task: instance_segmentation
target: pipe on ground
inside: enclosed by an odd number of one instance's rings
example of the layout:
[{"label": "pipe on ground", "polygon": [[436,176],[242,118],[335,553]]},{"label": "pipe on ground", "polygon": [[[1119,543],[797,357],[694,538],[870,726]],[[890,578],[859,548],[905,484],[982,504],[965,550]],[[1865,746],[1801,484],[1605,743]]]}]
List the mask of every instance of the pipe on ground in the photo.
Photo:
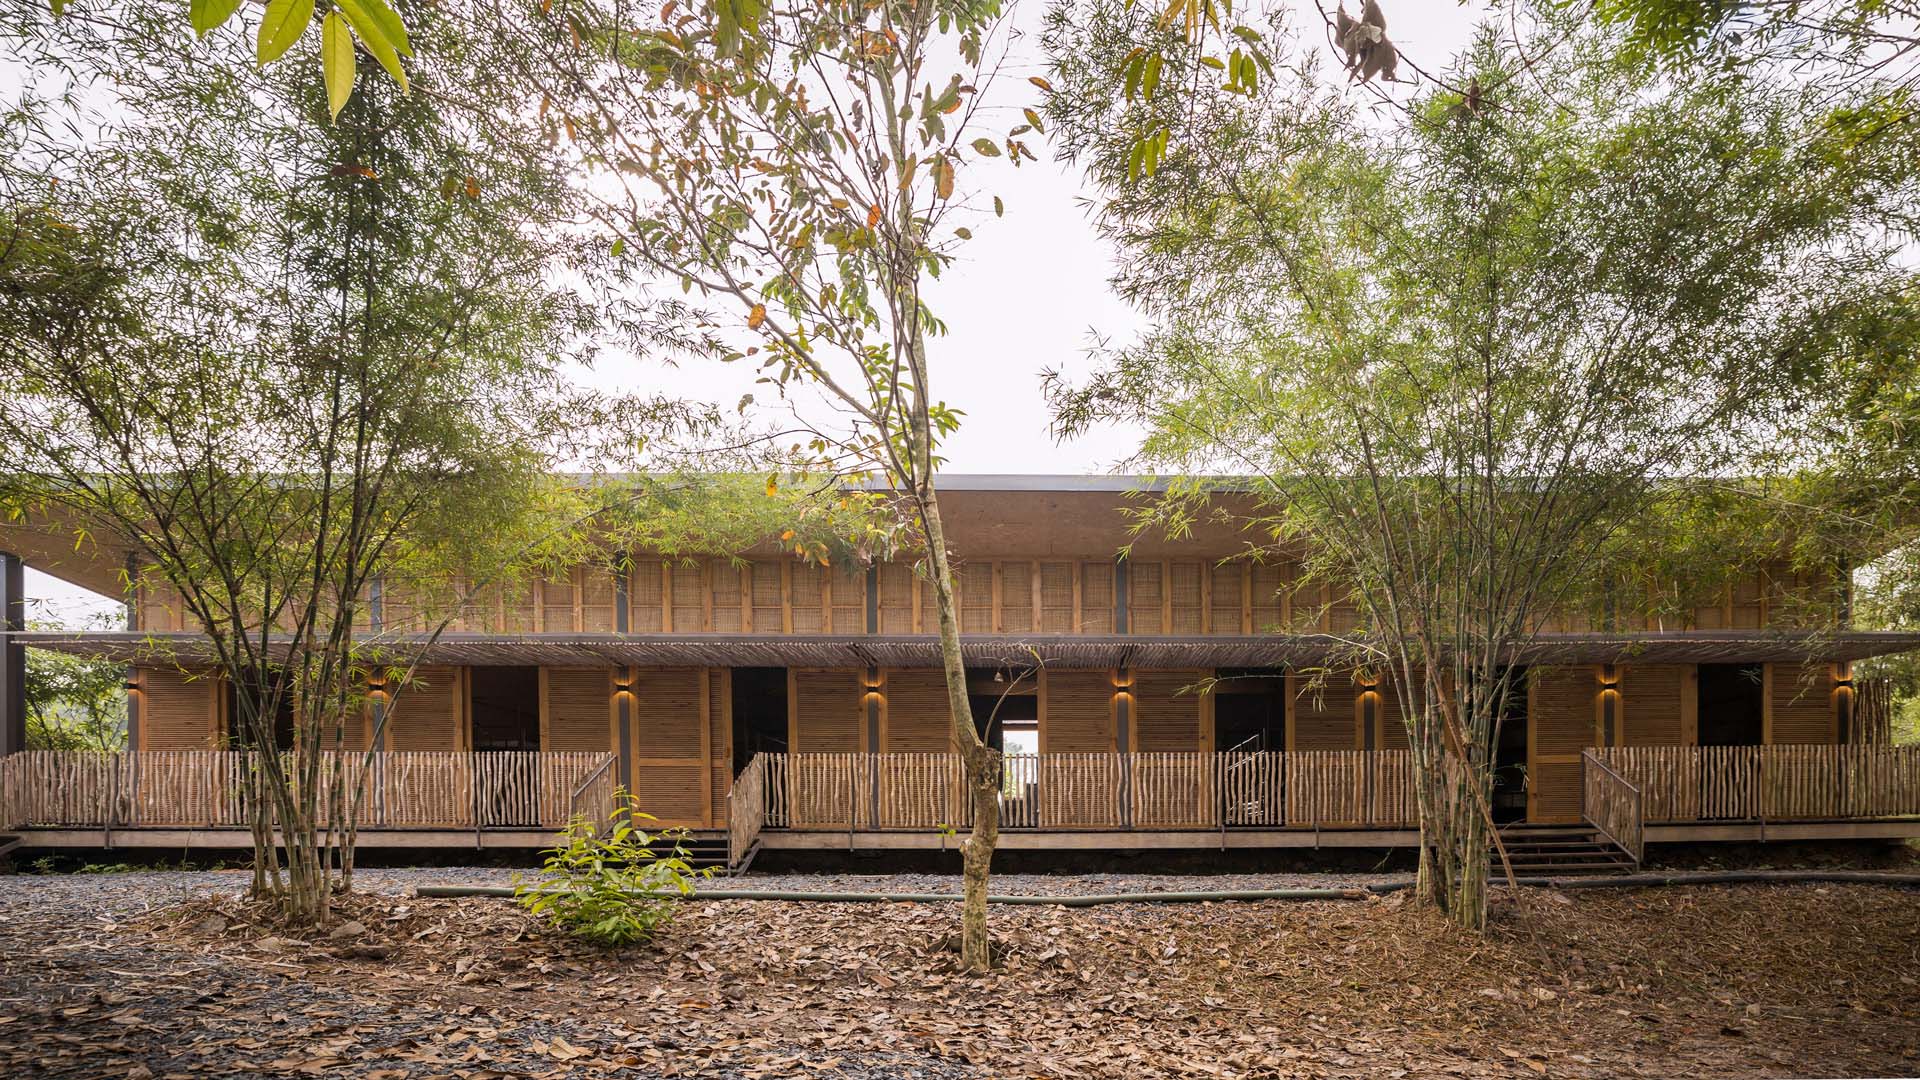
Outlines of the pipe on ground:
[{"label": "pipe on ground", "polygon": [[[1719,884],[1830,883],[1872,884],[1920,889],[1920,874],[1837,870],[1780,871],[1757,870],[1659,873],[1559,878],[1524,877],[1516,879],[1519,886],[1570,889],[1622,887],[1631,888]],[[1123,903],[1168,903],[1360,900],[1413,888],[1413,880],[1409,879],[1344,888],[1308,888],[1176,891],[1072,895],[1027,895],[989,894],[989,904],[1085,907]],[[761,900],[839,903],[924,903],[961,902],[962,896],[950,893],[860,892],[791,890],[708,889],[684,898],[690,900]],[[423,885],[414,889],[414,895],[431,898],[482,897],[513,897],[514,888],[506,886]],[[1506,885],[1504,878],[1492,884]]]}]

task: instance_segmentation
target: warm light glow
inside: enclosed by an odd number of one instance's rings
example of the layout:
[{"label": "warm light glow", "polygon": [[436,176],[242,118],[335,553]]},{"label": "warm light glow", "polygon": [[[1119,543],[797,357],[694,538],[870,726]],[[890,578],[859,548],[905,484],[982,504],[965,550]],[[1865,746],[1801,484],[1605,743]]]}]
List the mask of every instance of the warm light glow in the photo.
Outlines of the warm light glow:
[{"label": "warm light glow", "polygon": [[1617,692],[1620,677],[1617,665],[1601,664],[1598,670],[1598,679],[1604,690]]},{"label": "warm light glow", "polygon": [[123,687],[126,691],[136,693],[141,691],[142,687],[137,681],[128,680],[123,683]]},{"label": "warm light glow", "polygon": [[1133,675],[1130,669],[1114,669],[1112,677],[1113,685],[1124,690],[1131,687],[1133,680]]},{"label": "warm light glow", "polygon": [[631,683],[616,683],[614,687],[615,695],[632,695],[633,688]]}]

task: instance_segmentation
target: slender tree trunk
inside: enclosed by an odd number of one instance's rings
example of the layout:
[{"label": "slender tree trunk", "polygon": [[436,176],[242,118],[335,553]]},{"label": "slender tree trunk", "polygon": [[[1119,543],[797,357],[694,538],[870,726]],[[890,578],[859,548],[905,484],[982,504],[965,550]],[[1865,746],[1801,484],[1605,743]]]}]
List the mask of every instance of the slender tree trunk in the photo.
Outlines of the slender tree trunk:
[{"label": "slender tree trunk", "polygon": [[930,477],[916,496],[925,530],[939,626],[940,646],[950,705],[952,739],[962,758],[964,779],[972,812],[971,831],[962,845],[963,867],[963,897],[961,942],[961,964],[966,971],[983,972],[991,968],[991,949],[987,921],[987,897],[992,858],[998,841],[1000,767],[999,756],[978,734],[970,707],[950,567],[938,502]]}]

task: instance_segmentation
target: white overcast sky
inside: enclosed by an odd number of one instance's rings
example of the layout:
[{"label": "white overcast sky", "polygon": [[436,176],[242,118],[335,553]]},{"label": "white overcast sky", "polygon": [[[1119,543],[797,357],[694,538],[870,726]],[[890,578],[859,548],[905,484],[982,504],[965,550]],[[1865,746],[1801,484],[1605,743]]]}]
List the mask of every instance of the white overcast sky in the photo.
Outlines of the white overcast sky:
[{"label": "white overcast sky", "polygon": [[[982,220],[958,261],[937,285],[930,303],[950,329],[932,356],[938,396],[967,414],[961,430],[945,447],[949,471],[969,473],[1095,473],[1108,471],[1134,447],[1130,431],[1107,430],[1061,445],[1048,436],[1048,417],[1038,386],[1043,369],[1087,370],[1085,351],[1096,335],[1121,343],[1141,329],[1141,319],[1106,286],[1112,252],[1093,234],[1083,203],[1087,193],[1078,174],[1047,158],[1041,145],[1042,161],[993,176],[992,188],[1007,204],[1004,218]],[[1437,72],[1464,45],[1485,4],[1455,0],[1384,0],[1391,38],[1422,68]],[[585,379],[608,387],[645,388],[669,384],[675,394],[732,405],[751,381],[746,370],[696,363],[666,372],[655,362],[606,354]],[[77,626],[95,612],[117,609],[118,603],[28,569],[26,587],[37,617]],[[1018,96],[1028,74],[1040,74],[1037,33],[1047,5],[1039,0],[1018,0],[1004,86]],[[1326,49],[1313,0],[1296,0],[1304,48]],[[1010,111],[1025,103],[1015,98],[1000,103]]]}]

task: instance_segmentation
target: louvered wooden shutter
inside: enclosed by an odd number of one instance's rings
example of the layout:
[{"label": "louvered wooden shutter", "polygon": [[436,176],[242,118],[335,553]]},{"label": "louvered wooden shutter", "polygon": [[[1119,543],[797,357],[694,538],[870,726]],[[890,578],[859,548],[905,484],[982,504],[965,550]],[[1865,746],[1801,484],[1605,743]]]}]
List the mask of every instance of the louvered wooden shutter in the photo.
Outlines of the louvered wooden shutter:
[{"label": "louvered wooden shutter", "polygon": [[865,744],[866,711],[861,705],[860,672],[852,670],[790,669],[790,711],[792,718],[791,748],[794,753],[838,753],[861,752]]},{"label": "louvered wooden shutter", "polygon": [[993,633],[993,563],[986,561],[962,563],[955,571],[957,579],[962,632],[973,634]]},{"label": "louvered wooden shutter", "polygon": [[1253,632],[1258,633],[1274,633],[1285,632],[1289,629],[1284,623],[1283,591],[1289,587],[1287,568],[1278,565],[1254,564],[1250,570],[1252,577],[1251,592]]},{"label": "louvered wooden shutter", "polygon": [[884,674],[882,718],[882,752],[947,752],[951,750],[951,716],[944,673],[939,670],[915,669],[891,669]]},{"label": "louvered wooden shutter", "polygon": [[386,729],[388,749],[394,751],[460,751],[465,745],[462,728],[462,692],[460,669],[436,666],[417,669],[413,680],[395,695],[390,705]]},{"label": "louvered wooden shutter", "polygon": [[214,691],[217,681],[208,671],[191,674],[165,669],[141,669],[136,680],[141,688],[140,713],[140,749],[153,751],[168,750],[205,750],[215,747],[219,736]]},{"label": "louvered wooden shutter", "polygon": [[1109,672],[1059,669],[1042,671],[1042,721],[1040,735],[1043,753],[1108,753],[1115,749],[1113,706],[1115,690]]},{"label": "louvered wooden shutter", "polygon": [[545,697],[543,712],[545,723],[543,750],[558,752],[609,752],[614,746],[612,670],[607,668],[545,668],[543,682]]},{"label": "louvered wooden shutter", "polygon": [[641,668],[636,671],[633,696],[634,786],[642,810],[654,815],[664,825],[704,826],[708,818],[710,760],[705,671],[695,668]]},{"label": "louvered wooden shutter", "polygon": [[1162,564],[1154,561],[1128,561],[1128,610],[1129,632],[1135,634],[1164,634],[1163,615],[1165,583]]},{"label": "louvered wooden shutter", "polygon": [[836,634],[860,634],[866,632],[865,568],[850,561],[834,564],[829,570],[831,614],[830,632]]},{"label": "louvered wooden shutter", "polygon": [[543,633],[568,633],[574,630],[574,610],[575,588],[571,572],[562,571],[547,578],[541,587],[542,624],[541,629]]},{"label": "louvered wooden shutter", "polygon": [[1583,665],[1555,667],[1534,667],[1527,674],[1528,772],[1527,776],[1529,820],[1545,822],[1574,822],[1580,819],[1582,773],[1581,756],[1583,749],[1595,744],[1596,698],[1599,686],[1593,667]]},{"label": "louvered wooden shutter", "polygon": [[784,611],[782,599],[781,564],[769,562],[755,562],[750,569],[751,581],[750,585],[753,611],[753,627],[757,634],[778,634],[784,631]]},{"label": "louvered wooden shutter", "polygon": [[826,569],[811,563],[794,562],[791,566],[790,604],[792,615],[792,632],[796,634],[819,634],[825,632],[825,617],[822,586],[825,579]]},{"label": "louvered wooden shutter", "polygon": [[580,587],[582,630],[591,633],[611,633],[616,629],[615,608],[617,601],[613,569],[597,563],[591,563],[581,569]]},{"label": "louvered wooden shutter", "polygon": [[1832,690],[1831,671],[1826,665],[1804,665],[1776,663],[1768,665],[1767,679],[1771,707],[1770,742],[1774,744],[1832,744],[1837,742],[1837,716]]},{"label": "louvered wooden shutter", "polygon": [[711,668],[706,671],[708,697],[709,795],[710,812],[708,823],[715,826],[727,825],[728,800],[732,776],[732,716],[731,669]]},{"label": "louvered wooden shutter", "polygon": [[1199,752],[1205,749],[1206,732],[1203,726],[1203,713],[1207,700],[1196,691],[1187,690],[1211,673],[1200,669],[1137,672],[1134,679],[1134,702],[1132,732],[1133,750],[1140,752]]},{"label": "louvered wooden shutter", "polygon": [[1170,594],[1171,625],[1165,629],[1170,633],[1182,635],[1199,635],[1202,631],[1201,617],[1202,603],[1202,580],[1205,569],[1203,564],[1195,562],[1173,562],[1167,565],[1167,588]]},{"label": "louvered wooden shutter", "polygon": [[1630,665],[1622,670],[1620,685],[1622,700],[1620,718],[1624,746],[1676,746],[1685,744],[1682,693],[1693,688],[1689,665],[1652,665]]},{"label": "louvered wooden shutter", "polygon": [[1242,561],[1222,565],[1211,565],[1206,569],[1210,577],[1210,606],[1208,631],[1213,634],[1233,635],[1242,633],[1243,589],[1247,567]]},{"label": "louvered wooden shutter", "polygon": [[1008,633],[1025,633],[1033,630],[1033,565],[1025,560],[999,563],[1000,589],[1000,631]]}]

